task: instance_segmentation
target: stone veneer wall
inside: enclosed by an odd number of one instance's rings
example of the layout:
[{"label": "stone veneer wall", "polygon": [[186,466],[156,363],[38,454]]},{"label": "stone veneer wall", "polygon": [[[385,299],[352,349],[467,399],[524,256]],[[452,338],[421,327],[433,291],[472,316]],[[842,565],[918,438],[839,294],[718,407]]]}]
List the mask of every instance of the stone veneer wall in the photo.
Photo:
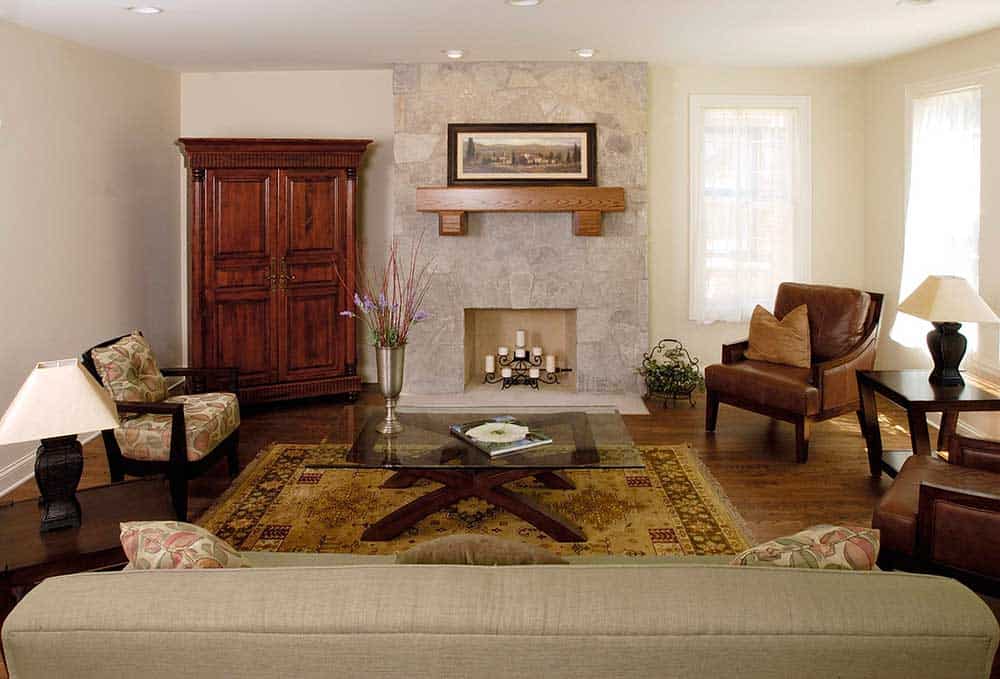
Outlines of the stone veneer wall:
[{"label": "stone veneer wall", "polygon": [[[647,136],[647,69],[644,63],[479,63],[400,65],[394,66],[395,150],[393,230],[404,249],[422,232],[436,273],[425,307],[433,317],[412,332],[407,354],[405,390],[411,393],[456,393],[464,390],[464,308],[576,308],[578,340],[576,374],[579,391],[638,391],[640,382],[634,372],[648,346],[647,221],[646,170]],[[416,187],[446,184],[446,131],[448,122],[596,122],[598,135],[598,184],[626,187],[627,211],[605,215],[603,237],[573,237],[570,214],[513,213],[470,214],[467,237],[438,237],[436,214],[415,212]]]}]

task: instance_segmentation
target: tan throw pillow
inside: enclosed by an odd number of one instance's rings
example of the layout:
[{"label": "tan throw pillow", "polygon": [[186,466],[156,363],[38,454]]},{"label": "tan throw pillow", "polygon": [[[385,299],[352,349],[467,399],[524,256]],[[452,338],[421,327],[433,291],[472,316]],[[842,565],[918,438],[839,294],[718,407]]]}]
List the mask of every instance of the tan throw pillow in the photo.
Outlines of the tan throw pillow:
[{"label": "tan throw pillow", "polygon": [[811,363],[810,334],[807,308],[804,304],[791,310],[779,321],[775,316],[757,304],[752,315],[749,332],[749,346],[745,353],[746,358],[756,360],[799,367],[810,367]]},{"label": "tan throw pillow", "polygon": [[240,568],[249,566],[245,559],[228,543],[202,528],[189,523],[174,521],[121,522],[121,542],[130,566],[134,570],[154,569]]},{"label": "tan throw pillow", "polygon": [[568,562],[542,548],[486,535],[463,534],[439,538],[415,546],[406,551],[396,555],[396,564],[407,564],[490,565],[488,566],[519,565],[564,564]]},{"label": "tan throw pillow", "polygon": [[878,529],[844,527],[828,525],[817,525],[788,537],[779,538],[755,546],[737,555],[730,564],[735,565],[847,570],[874,570],[879,550],[879,533]]}]

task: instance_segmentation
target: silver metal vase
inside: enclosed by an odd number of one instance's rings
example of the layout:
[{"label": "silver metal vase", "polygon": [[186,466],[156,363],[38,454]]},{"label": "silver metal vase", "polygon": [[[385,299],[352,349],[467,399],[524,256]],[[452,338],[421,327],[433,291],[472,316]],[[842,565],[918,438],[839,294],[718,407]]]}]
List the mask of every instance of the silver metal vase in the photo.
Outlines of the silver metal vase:
[{"label": "silver metal vase", "polygon": [[396,407],[403,384],[405,349],[405,345],[394,347],[375,347],[376,355],[378,382],[380,390],[386,402],[386,418],[378,427],[379,432],[386,435],[393,435],[402,431],[403,426],[396,414]]}]

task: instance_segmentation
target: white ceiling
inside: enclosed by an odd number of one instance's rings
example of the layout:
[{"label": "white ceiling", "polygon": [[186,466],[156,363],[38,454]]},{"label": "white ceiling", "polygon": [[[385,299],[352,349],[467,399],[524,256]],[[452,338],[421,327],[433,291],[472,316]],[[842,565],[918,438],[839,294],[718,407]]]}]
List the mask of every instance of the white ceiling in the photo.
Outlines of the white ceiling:
[{"label": "white ceiling", "polygon": [[[467,60],[574,60],[573,47],[595,47],[601,60],[748,65],[833,65],[870,61],[987,29],[1000,25],[1000,0],[941,0],[925,5],[895,0],[546,0],[537,8],[516,8],[497,0],[0,0],[0,17],[81,43],[183,71],[298,69],[383,66],[395,62],[444,61],[444,48],[464,48]],[[166,12],[150,17],[123,10],[129,4],[154,4]]]}]

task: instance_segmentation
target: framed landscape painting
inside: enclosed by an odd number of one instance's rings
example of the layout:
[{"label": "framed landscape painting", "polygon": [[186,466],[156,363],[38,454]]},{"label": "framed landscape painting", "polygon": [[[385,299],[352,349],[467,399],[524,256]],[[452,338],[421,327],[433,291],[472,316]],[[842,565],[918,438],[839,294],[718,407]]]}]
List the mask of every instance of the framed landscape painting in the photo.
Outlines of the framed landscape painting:
[{"label": "framed landscape painting", "polygon": [[596,185],[596,125],[592,123],[542,123],[538,124],[448,124],[448,186],[469,185]]}]

